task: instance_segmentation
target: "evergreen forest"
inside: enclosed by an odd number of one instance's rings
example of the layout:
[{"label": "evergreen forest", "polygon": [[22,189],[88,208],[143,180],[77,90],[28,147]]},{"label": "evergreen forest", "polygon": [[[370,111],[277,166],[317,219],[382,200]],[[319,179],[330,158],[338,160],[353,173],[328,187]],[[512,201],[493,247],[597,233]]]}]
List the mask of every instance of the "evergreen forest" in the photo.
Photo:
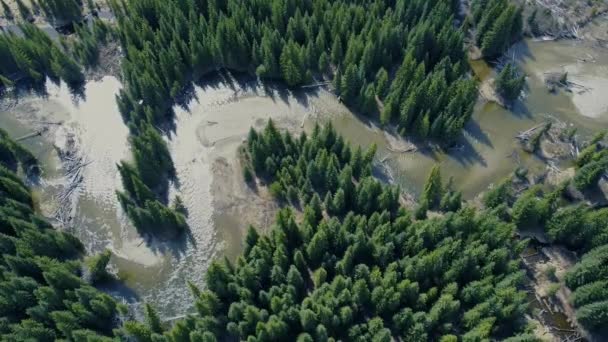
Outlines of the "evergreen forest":
[{"label": "evergreen forest", "polygon": [[26,23],[20,23],[19,28],[23,34],[22,36],[12,32],[0,34],[0,71],[0,89],[23,80],[36,86],[44,85],[46,77],[56,80],[61,79],[73,86],[79,86],[85,80],[80,65],[52,41],[48,35],[34,24]]},{"label": "evergreen forest", "polygon": [[[136,224],[144,228],[153,208],[161,208],[167,213],[162,217],[168,228],[180,221],[179,215],[164,205],[162,199],[173,170],[165,144],[154,131],[169,119],[173,103],[184,100],[191,83],[209,72],[223,68],[257,74],[261,78],[282,80],[292,87],[328,79],[332,81],[337,94],[351,107],[386,124],[395,124],[403,134],[436,139],[448,144],[456,138],[471,115],[477,92],[475,82],[468,77],[462,31],[454,26],[456,3],[448,0],[428,1],[281,1],[160,1],[109,1],[118,21],[119,35],[125,54],[122,65],[124,87],[117,99],[120,109],[131,130],[135,160],[133,165],[120,167],[126,191],[120,194],[121,202]],[[145,190],[134,193],[132,183]],[[142,200],[140,193],[148,194]]]},{"label": "evergreen forest", "polygon": [[[519,255],[528,241],[513,239],[516,225],[504,221],[491,211],[481,212],[469,207],[448,211],[440,217],[417,220],[401,206],[399,189],[379,182],[370,176],[374,147],[366,151],[354,149],[330,126],[315,127],[309,138],[305,133],[297,137],[281,133],[270,120],[263,131],[252,130],[242,151],[247,165],[245,173],[251,183],[267,184],[277,200],[292,203],[279,212],[269,234],[261,235],[251,226],[247,234],[244,253],[234,263],[224,260],[213,263],[207,273],[205,291],[192,287],[198,315],[179,321],[162,335],[149,324],[128,325],[125,329],[140,341],[210,341],[233,340],[262,341],[370,341],[390,341],[395,338],[411,341],[483,341],[493,339],[512,341],[537,341],[528,331],[523,316],[527,311],[527,297],[522,289],[524,274],[519,265]],[[293,206],[302,208],[300,216]]]},{"label": "evergreen forest", "polygon": [[[55,227],[39,213],[37,198],[28,188],[41,173],[36,157],[0,130],[0,339],[4,341],[136,341],[140,342],[225,341],[430,341],[453,342],[502,341],[512,342],[539,341],[526,315],[532,312],[521,255],[531,242],[518,234],[527,229],[539,229],[547,235],[549,244],[562,246],[578,257],[578,263],[566,273],[563,283],[569,289],[578,324],[595,333],[608,325],[608,211],[580,200],[596,189],[608,166],[605,132],[597,135],[577,155],[573,180],[557,186],[522,184],[524,177],[517,172],[482,194],[479,203],[465,202],[453,179],[444,180],[438,164],[431,169],[415,208],[407,206],[400,187],[382,182],[373,176],[376,145],[365,148],[349,144],[329,123],[297,136],[281,130],[270,119],[262,130],[252,128],[237,154],[243,167],[243,180],[250,188],[266,187],[281,209],[268,227],[248,227],[241,256],[214,261],[207,269],[205,284],[189,284],[196,313],[163,323],[153,306],[145,303],[140,317],[104,290],[104,285],[118,281],[109,267],[112,251],[87,256],[84,245],[62,227]],[[186,207],[178,196],[173,204],[167,201],[170,184],[177,177],[165,134],[171,130],[174,105],[188,105],[195,84],[221,69],[278,81],[294,90],[306,85],[327,84],[354,113],[419,142],[431,141],[444,148],[453,146],[470,118],[478,95],[477,81],[471,77],[465,46],[471,42],[488,61],[498,58],[522,35],[522,9],[506,0],[471,0],[470,15],[462,16],[458,0],[107,0],[116,20],[110,24],[99,19],[83,22],[84,6],[94,13],[94,2],[75,0],[37,0],[31,9],[18,0],[20,33],[0,32],[0,92],[23,84],[39,89],[48,79],[78,88],[98,62],[101,46],[113,40],[122,47],[121,89],[115,100],[128,127],[132,157],[117,164],[123,190],[115,191],[119,203],[140,233],[172,238],[188,231]],[[518,99],[526,80],[514,64],[507,63],[496,78],[497,91],[507,101]],[[56,42],[29,20],[34,13],[43,13],[52,23],[73,27],[73,36]],[[551,126],[547,124],[530,142],[534,152]],[[2,0],[4,17],[14,16]]]},{"label": "evergreen forest", "polygon": [[32,155],[9,138],[4,131],[0,131],[0,248],[2,255],[0,261],[0,339],[4,341],[52,341],[63,339],[74,341],[99,341],[110,340],[119,315],[118,304],[112,297],[97,290],[92,283],[83,280],[83,265],[81,261],[84,254],[84,246],[71,234],[53,228],[34,208],[34,199],[25,181],[17,173],[35,177],[37,161]]},{"label": "evergreen forest", "polygon": [[[89,69],[97,63],[99,45],[111,38],[120,40],[124,55],[121,65],[123,88],[117,99],[120,110],[130,129],[133,160],[119,165],[125,191],[117,194],[124,209],[142,232],[176,235],[186,229],[184,216],[166,202],[168,183],[174,176],[173,164],[162,134],[170,125],[173,104],[187,103],[193,81],[200,81],[206,74],[223,68],[257,75],[261,78],[281,80],[293,88],[312,83],[331,82],[336,95],[352,109],[385,125],[395,126],[401,134],[424,140],[431,139],[447,147],[457,139],[472,113],[477,94],[476,82],[470,77],[465,52],[465,39],[473,26],[479,46],[492,45],[495,52],[485,54],[491,58],[504,49],[521,34],[521,12],[505,1],[476,1],[473,5],[473,21],[469,18],[460,26],[459,2],[451,0],[376,1],[278,0],[242,1],[193,0],[181,1],[141,0],[110,0],[109,4],[116,18],[116,27],[110,29],[98,19],[91,25],[79,25],[84,5],[79,1],[40,0],[34,7],[56,22],[73,23],[77,39],[60,47],[32,24],[21,24],[26,37],[9,34],[0,38],[0,55],[10,62],[0,66],[0,79],[5,86],[24,79],[41,83],[46,76],[73,84],[83,83],[84,77],[78,62]],[[491,24],[486,12],[497,14],[502,24]],[[149,227],[153,221],[162,222],[156,227]],[[92,13],[95,5],[88,4]]]}]

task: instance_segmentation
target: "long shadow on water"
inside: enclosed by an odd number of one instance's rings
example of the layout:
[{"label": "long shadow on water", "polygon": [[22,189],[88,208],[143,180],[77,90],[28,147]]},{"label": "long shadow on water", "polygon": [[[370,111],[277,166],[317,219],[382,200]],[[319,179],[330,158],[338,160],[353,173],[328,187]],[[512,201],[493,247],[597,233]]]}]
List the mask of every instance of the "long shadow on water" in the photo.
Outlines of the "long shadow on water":
[{"label": "long shadow on water", "polygon": [[485,167],[488,165],[485,159],[475,148],[468,139],[462,136],[458,141],[460,148],[452,151],[448,150],[447,156],[452,159],[464,166],[472,165],[477,163]]},{"label": "long shadow on water", "polygon": [[493,148],[493,145],[491,140],[487,134],[483,130],[479,125],[477,121],[472,118],[465,126],[464,131],[476,140],[483,144]]}]

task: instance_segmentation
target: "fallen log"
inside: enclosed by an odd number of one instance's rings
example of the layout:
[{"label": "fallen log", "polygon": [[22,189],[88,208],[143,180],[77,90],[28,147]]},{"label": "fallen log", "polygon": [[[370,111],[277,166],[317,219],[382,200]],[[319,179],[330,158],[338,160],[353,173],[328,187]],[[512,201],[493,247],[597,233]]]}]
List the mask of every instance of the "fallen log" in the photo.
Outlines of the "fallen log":
[{"label": "fallen log", "polygon": [[541,123],[523,132],[520,132],[516,137],[516,138],[524,141],[529,139],[531,134],[538,129],[546,125],[546,123]]},{"label": "fallen log", "polygon": [[390,156],[392,155],[388,154],[380,160],[380,163],[384,163],[389,159],[392,157]]},{"label": "fallen log", "polygon": [[321,86],[328,85],[332,83],[329,81],[325,81],[327,82],[320,82],[312,84],[306,85],[301,86],[301,88],[309,88]]},{"label": "fallen log", "polygon": [[417,147],[412,145],[412,146],[407,147],[402,149],[396,149],[392,147],[389,146],[387,149],[392,152],[399,153],[404,153],[415,152],[417,151]]},{"label": "fallen log", "polygon": [[579,331],[572,329],[564,329],[558,328],[554,326],[551,326],[551,328],[557,331],[566,332],[570,332],[575,333]]},{"label": "fallen log", "polygon": [[28,120],[24,119],[20,121],[25,121],[35,123],[47,125],[61,125],[65,122],[61,121],[53,121],[35,120]]},{"label": "fallen log", "polygon": [[33,132],[17,138],[16,137],[15,141],[22,141],[33,137],[40,136],[45,132],[48,130],[46,128],[42,128]]}]

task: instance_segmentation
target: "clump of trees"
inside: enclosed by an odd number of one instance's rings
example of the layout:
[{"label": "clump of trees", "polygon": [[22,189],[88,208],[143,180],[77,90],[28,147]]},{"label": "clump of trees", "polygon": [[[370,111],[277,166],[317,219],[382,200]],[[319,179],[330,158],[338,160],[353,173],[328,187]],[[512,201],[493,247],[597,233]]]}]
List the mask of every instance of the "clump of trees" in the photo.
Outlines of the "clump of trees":
[{"label": "clump of trees", "polygon": [[595,248],[583,256],[580,262],[575,265],[566,275],[566,283],[574,292],[572,299],[573,304],[577,307],[577,321],[588,329],[597,330],[604,328],[608,325],[608,292],[605,287],[608,281],[608,243],[601,247]]},{"label": "clump of trees", "polygon": [[515,65],[511,63],[507,63],[498,75],[495,84],[497,92],[507,101],[512,101],[516,100],[519,96],[525,85],[525,76],[521,72]]},{"label": "clump of trees", "polygon": [[543,227],[556,211],[561,203],[562,196],[565,190],[565,186],[563,185],[550,192],[544,193],[539,185],[531,187],[520,195],[514,203],[512,207],[511,216],[514,223],[521,228],[527,228],[539,226]]},{"label": "clump of trees", "polygon": [[546,230],[550,239],[554,242],[562,244],[573,250],[580,251],[586,251],[603,245],[608,243],[608,209],[604,208],[600,209],[592,209],[583,203],[562,208],[553,214],[551,218],[547,223]]},{"label": "clump of trees", "polygon": [[462,195],[460,191],[455,191],[453,188],[453,179],[451,178],[446,186],[443,187],[439,165],[434,165],[429,174],[425,183],[424,188],[419,201],[419,206],[416,211],[415,216],[420,219],[425,218],[428,210],[443,211],[447,212],[452,211],[456,211],[460,209],[462,204]]},{"label": "clump of trees", "polygon": [[[358,208],[364,212],[373,212],[382,204],[394,214],[397,210],[398,189],[385,187],[371,177],[372,162],[375,154],[375,146],[364,152],[359,146],[353,151],[348,143],[338,135],[331,124],[321,127],[316,125],[310,137],[305,134],[294,140],[288,132],[280,133],[270,119],[262,132],[251,129],[248,138],[245,160],[250,164],[246,167],[254,171],[256,176],[269,184],[270,191],[277,199],[287,201],[295,205],[313,203],[314,213],[308,213],[318,218],[321,210],[322,199],[328,214],[339,216],[345,215],[351,209]],[[355,187],[352,182],[353,178],[358,181],[359,187]]]},{"label": "clump of trees", "polygon": [[512,184],[512,177],[507,177],[491,188],[486,191],[483,195],[482,201],[485,206],[492,209],[496,208],[502,205],[511,205],[515,199]]},{"label": "clump of trees", "polygon": [[574,179],[574,186],[581,191],[590,189],[597,185],[598,181],[608,168],[608,150],[602,141],[605,138],[606,132],[602,131],[594,136],[586,148],[581,151],[575,163],[577,170]]},{"label": "clump of trees", "polygon": [[[158,200],[157,196],[143,180],[147,177],[163,177],[157,173],[158,169],[154,169],[155,164],[141,166],[143,170],[149,170],[149,173],[142,173],[134,166],[129,163],[122,161],[118,166],[122,181],[124,192],[117,191],[117,196],[121,205],[134,224],[136,228],[142,232],[162,235],[167,236],[175,236],[183,232],[187,229],[187,225],[184,215],[179,211],[165,205]],[[165,147],[164,143],[157,146]],[[148,147],[154,146],[152,142]],[[158,164],[162,160],[156,160]]]},{"label": "clump of trees", "polygon": [[112,275],[107,271],[107,267],[110,260],[112,254],[110,250],[106,249],[101,253],[97,255],[91,257],[86,261],[86,265],[88,269],[90,281],[93,284],[97,284],[112,279]]},{"label": "clump of trees", "polygon": [[512,43],[521,38],[523,27],[522,9],[506,0],[474,0],[471,5],[472,21],[475,25],[475,41],[480,48],[484,56],[488,58],[496,58],[509,48]]},{"label": "clump of trees", "polygon": [[[283,79],[290,87],[312,81],[314,76],[333,72],[335,88],[346,103],[371,115],[377,112],[377,96],[381,101],[390,94],[390,104],[383,113],[383,121],[387,123],[393,120],[410,133],[442,140],[441,132],[459,132],[469,116],[469,107],[476,99],[475,83],[464,79],[466,61],[463,48],[463,33],[453,27],[454,6],[451,1],[398,1],[391,3],[376,1],[365,4],[354,4],[348,1],[284,2],[267,0],[258,2],[235,0],[220,4],[195,3],[188,6],[179,6],[172,2],[154,1],[141,5],[141,0],[130,0],[125,7],[114,2],[112,6],[118,17],[124,46],[128,48],[125,63],[126,80],[143,81],[144,76],[149,87],[127,85],[129,96],[122,96],[123,101],[154,100],[149,106],[162,117],[167,106],[154,106],[157,100],[174,99],[191,78],[190,72],[196,77],[220,67],[254,72],[261,77]],[[387,71],[396,65],[403,65],[397,76],[390,80]],[[426,101],[424,94],[434,92],[433,102]],[[165,95],[155,99],[152,89]],[[177,26],[164,23],[180,22]],[[401,110],[407,104],[407,110]]]},{"label": "clump of trees", "polygon": [[[14,158],[1,151],[0,159],[0,339],[4,341],[29,341],[82,340],[110,341],[118,314],[118,305],[112,297],[97,290],[82,279],[82,263],[80,259],[85,249],[78,239],[68,233],[56,230],[42,217],[37,214],[33,207],[30,191],[24,183],[12,170]],[[8,137],[4,133],[0,137],[0,146],[7,146]],[[16,142],[8,141],[10,145],[16,146]]]},{"label": "clump of trees", "polygon": [[71,52],[76,58],[80,64],[88,68],[96,66],[99,61],[99,51],[100,45],[105,44],[113,33],[112,28],[103,21],[99,19],[94,19],[92,25],[85,24],[81,25],[75,25],[76,38],[72,43],[70,47]]},{"label": "clump of trees", "polygon": [[19,144],[12,140],[4,129],[0,128],[0,161],[4,167],[15,173],[21,171],[28,176],[36,176],[39,171],[38,160],[30,151],[24,148]]},{"label": "clump of trees", "polygon": [[0,86],[9,86],[18,81],[24,80],[36,84],[42,84],[47,76],[53,79],[61,79],[73,86],[78,86],[85,80],[81,69],[75,61],[67,55],[49,38],[47,34],[31,23],[20,23],[19,27],[22,32],[23,36],[12,33],[8,33],[0,35],[0,69]]},{"label": "clump of trees", "polygon": [[352,149],[330,126],[316,127],[310,137],[303,135],[297,138],[280,133],[270,121],[263,131],[251,130],[246,151],[256,176],[267,184],[277,184],[289,198],[287,184],[311,183],[308,191],[296,192],[302,202],[303,220],[298,219],[291,208],[281,209],[269,234],[261,235],[252,227],[247,233],[244,252],[234,264],[226,260],[214,262],[209,268],[204,292],[191,285],[199,315],[178,321],[172,329],[159,331],[156,324],[140,324],[130,330],[130,335],[161,340],[183,339],[213,341],[229,339],[242,340],[295,340],[299,341],[360,340],[433,340],[452,341],[460,335],[464,341],[492,339],[518,340],[534,338],[522,333],[523,314],[527,309],[526,294],[519,290],[525,275],[519,269],[518,254],[527,244],[512,239],[515,227],[488,213],[477,213],[469,207],[433,219],[413,221],[410,213],[399,206],[398,189],[378,182],[367,175],[374,149],[351,153]]}]

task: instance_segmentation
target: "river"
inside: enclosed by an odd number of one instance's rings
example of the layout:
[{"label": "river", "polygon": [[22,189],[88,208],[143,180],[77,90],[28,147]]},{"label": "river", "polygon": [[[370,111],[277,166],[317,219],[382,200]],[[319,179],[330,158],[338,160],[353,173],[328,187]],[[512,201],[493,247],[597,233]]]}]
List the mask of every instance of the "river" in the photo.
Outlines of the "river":
[{"label": "river", "polygon": [[[354,144],[378,144],[378,161],[383,160],[388,175],[407,192],[418,194],[431,166],[440,163],[444,178],[454,177],[455,185],[469,199],[513,171],[516,165],[511,155],[516,151],[522,164],[534,170],[545,169],[542,161],[521,151],[513,136],[544,120],[548,114],[575,125],[583,136],[608,126],[608,88],[608,54],[589,43],[568,41],[544,42],[527,40],[514,46],[511,55],[528,75],[528,89],[524,98],[508,110],[480,100],[461,140],[461,148],[447,154],[426,148],[414,153],[391,152],[407,145],[403,139],[386,134],[379,128],[355,116],[330,93],[324,90],[288,92],[276,84],[263,84],[253,78],[225,73],[215,76],[203,86],[197,86],[192,100],[184,107],[176,107],[175,129],[167,134],[167,141],[176,167],[178,182],[171,187],[170,196],[180,195],[188,208],[191,232],[182,241],[168,242],[143,239],[129,222],[116,201],[114,191],[122,186],[115,164],[122,159],[129,159],[128,132],[114,101],[121,84],[116,78],[108,77],[87,83],[82,97],[74,97],[65,85],[47,84],[46,96],[30,93],[21,94],[18,99],[4,98],[0,103],[0,125],[17,138],[43,126],[49,128],[42,136],[22,141],[42,161],[43,173],[40,182],[32,185],[42,213],[53,219],[59,208],[70,212],[64,225],[84,242],[89,252],[95,253],[109,247],[113,253],[111,265],[126,286],[107,289],[137,308],[143,302],[155,303],[163,317],[173,317],[192,311],[193,303],[185,281],[202,286],[205,272],[210,262],[219,255],[226,255],[232,258],[240,252],[243,235],[249,223],[261,228],[268,227],[277,208],[263,192],[257,193],[245,185],[237,158],[237,148],[245,138],[250,126],[262,127],[270,116],[281,127],[296,133],[311,129],[315,122],[331,120],[339,132]],[[68,200],[58,201],[70,183],[54,145],[62,150],[71,144],[84,163],[75,191],[69,192]],[[568,71],[570,80],[592,88],[584,93],[549,93],[543,83],[543,73],[562,69]],[[493,77],[493,71],[483,64],[475,62],[473,66],[478,78]],[[593,61],[585,62],[580,59],[590,59],[587,54],[593,55]]]}]

